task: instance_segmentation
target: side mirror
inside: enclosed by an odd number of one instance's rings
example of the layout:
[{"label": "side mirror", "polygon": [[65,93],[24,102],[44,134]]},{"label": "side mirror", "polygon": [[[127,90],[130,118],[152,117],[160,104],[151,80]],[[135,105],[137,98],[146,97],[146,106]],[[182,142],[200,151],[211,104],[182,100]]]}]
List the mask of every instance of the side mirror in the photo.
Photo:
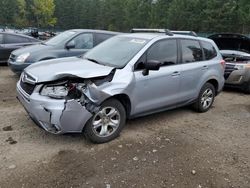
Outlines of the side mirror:
[{"label": "side mirror", "polygon": [[144,68],[145,68],[142,73],[145,77],[147,75],[149,74],[149,70],[154,70],[156,71],[160,69],[161,63],[161,62],[155,60],[151,60],[144,63]]},{"label": "side mirror", "polygon": [[70,42],[66,44],[66,49],[69,49],[67,50],[75,48],[75,42],[73,40],[71,41]]}]

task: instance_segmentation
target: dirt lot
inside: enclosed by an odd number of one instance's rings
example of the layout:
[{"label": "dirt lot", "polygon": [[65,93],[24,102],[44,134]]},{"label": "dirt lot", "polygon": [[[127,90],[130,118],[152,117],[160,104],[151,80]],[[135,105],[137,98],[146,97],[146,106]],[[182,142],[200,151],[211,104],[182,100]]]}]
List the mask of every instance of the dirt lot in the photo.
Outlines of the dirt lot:
[{"label": "dirt lot", "polygon": [[225,91],[216,100],[214,106],[209,112],[202,114],[195,113],[190,108],[183,108],[129,121],[126,127],[119,138],[107,144],[95,145],[86,141],[81,134],[54,136],[37,127],[28,117],[26,113],[15,97],[15,85],[18,78],[11,73],[6,66],[0,66],[0,73],[0,184],[0,188],[29,187],[92,187],[96,188],[139,187],[157,188],[161,187],[194,188],[229,188],[233,187],[250,188],[250,96],[237,91]]}]

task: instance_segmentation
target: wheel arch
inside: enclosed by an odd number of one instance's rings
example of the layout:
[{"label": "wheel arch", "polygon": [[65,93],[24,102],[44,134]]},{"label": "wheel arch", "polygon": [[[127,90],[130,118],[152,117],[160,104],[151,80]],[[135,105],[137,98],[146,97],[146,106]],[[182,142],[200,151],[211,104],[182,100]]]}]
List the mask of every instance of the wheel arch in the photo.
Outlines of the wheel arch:
[{"label": "wheel arch", "polygon": [[209,83],[213,85],[215,89],[216,95],[218,94],[219,84],[219,82],[214,78],[209,79],[206,83]]},{"label": "wheel arch", "polygon": [[131,101],[128,95],[126,94],[116,94],[106,100],[113,98],[116,99],[120,102],[121,102],[121,103],[124,107],[126,112],[127,118],[130,117],[131,109]]}]

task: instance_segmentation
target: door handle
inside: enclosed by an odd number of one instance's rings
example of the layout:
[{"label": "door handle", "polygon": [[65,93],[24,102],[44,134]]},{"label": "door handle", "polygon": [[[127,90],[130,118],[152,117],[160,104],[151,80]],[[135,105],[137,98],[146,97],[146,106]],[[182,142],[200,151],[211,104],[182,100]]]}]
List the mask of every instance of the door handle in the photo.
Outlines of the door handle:
[{"label": "door handle", "polygon": [[206,66],[205,64],[202,68],[202,70],[207,70],[208,68],[207,64]]},{"label": "door handle", "polygon": [[180,72],[178,71],[176,71],[172,73],[171,76],[179,76],[180,74]]}]

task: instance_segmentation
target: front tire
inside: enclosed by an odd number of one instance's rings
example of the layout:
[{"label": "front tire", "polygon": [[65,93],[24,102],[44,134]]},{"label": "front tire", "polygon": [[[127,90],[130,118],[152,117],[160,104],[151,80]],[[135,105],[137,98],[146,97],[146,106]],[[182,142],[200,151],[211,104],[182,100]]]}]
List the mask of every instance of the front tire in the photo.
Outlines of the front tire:
[{"label": "front tire", "polygon": [[84,133],[87,139],[94,143],[103,143],[108,142],[118,137],[125,124],[126,120],[126,112],[124,107],[118,100],[114,99],[109,99],[102,104],[98,112],[94,114],[92,118],[88,121],[85,127]]},{"label": "front tire", "polygon": [[196,111],[201,113],[206,112],[210,109],[214,101],[215,97],[215,90],[214,86],[210,83],[205,83],[207,84],[204,84],[200,91],[199,96],[197,100],[194,105],[194,108]]}]

